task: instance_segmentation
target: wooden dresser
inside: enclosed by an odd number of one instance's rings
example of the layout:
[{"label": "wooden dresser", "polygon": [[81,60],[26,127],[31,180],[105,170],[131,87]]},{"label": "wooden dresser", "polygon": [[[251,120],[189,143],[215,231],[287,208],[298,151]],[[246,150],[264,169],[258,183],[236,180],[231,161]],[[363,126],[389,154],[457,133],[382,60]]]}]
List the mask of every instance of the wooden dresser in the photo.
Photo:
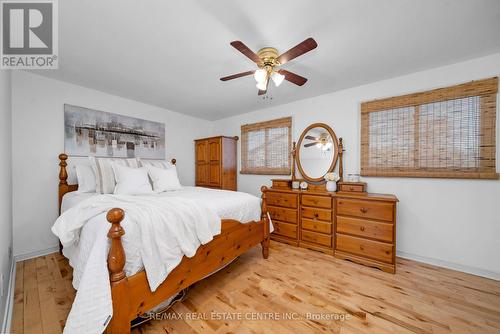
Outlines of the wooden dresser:
[{"label": "wooden dresser", "polygon": [[195,182],[197,186],[228,190],[237,190],[237,175],[236,171],[237,147],[237,143],[238,137],[232,137],[218,136],[216,137],[205,138],[195,140]]},{"label": "wooden dresser", "polygon": [[360,192],[338,192],[330,193],[325,191],[324,186],[313,186],[308,190],[295,190],[278,183],[278,187],[266,188],[264,197],[275,228],[271,238],[278,241],[331,254],[338,258],[345,259],[384,270],[391,273],[395,273],[395,254],[396,208],[397,198],[392,195],[385,195]]}]

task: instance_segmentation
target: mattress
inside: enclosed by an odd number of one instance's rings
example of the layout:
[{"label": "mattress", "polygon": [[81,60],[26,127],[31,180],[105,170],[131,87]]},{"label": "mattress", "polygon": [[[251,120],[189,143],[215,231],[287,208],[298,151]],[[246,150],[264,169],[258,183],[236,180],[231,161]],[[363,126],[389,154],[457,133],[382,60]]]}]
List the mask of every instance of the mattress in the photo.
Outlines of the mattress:
[{"label": "mattress", "polygon": [[[165,192],[149,196],[174,197],[178,197],[198,200],[209,206],[223,219],[234,219],[243,222],[248,222],[253,220],[260,221],[260,208],[261,202],[260,198],[243,192],[237,192],[199,187],[183,186],[181,190]],[[67,193],[63,196],[61,210],[64,212],[84,200],[97,195],[96,193],[80,193],[77,191]]]}]

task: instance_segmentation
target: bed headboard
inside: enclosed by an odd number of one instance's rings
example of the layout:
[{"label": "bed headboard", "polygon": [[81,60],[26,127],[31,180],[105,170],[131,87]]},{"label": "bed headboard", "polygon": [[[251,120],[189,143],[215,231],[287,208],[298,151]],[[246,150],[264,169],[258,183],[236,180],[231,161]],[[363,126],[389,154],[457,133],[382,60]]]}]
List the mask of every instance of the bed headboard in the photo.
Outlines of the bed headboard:
[{"label": "bed headboard", "polygon": [[[67,160],[69,158],[67,154],[63,153],[59,155],[59,164],[60,168],[59,175],[58,201],[59,207],[59,214],[61,209],[62,199],[66,193],[75,191],[79,188],[77,183],[71,184],[68,183],[68,172],[67,168],[68,164]],[[176,159],[171,159],[172,166],[176,164]]]}]

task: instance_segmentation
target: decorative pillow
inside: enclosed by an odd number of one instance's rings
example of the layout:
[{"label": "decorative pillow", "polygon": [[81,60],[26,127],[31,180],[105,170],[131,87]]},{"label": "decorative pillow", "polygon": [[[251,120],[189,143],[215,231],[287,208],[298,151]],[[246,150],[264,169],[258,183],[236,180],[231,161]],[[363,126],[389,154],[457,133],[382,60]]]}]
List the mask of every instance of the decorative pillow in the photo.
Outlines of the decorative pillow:
[{"label": "decorative pillow", "polygon": [[148,172],[146,168],[134,168],[128,167],[112,162],[111,165],[114,172],[115,177],[116,181],[116,185],[114,190],[114,194],[127,195],[138,195],[151,193],[153,192],[148,176]]},{"label": "decorative pillow", "polygon": [[175,166],[173,166],[167,169],[150,166],[146,166],[148,172],[153,184],[153,188],[154,192],[158,193],[166,191],[180,190],[182,187],[180,183],[178,178],[177,173]]},{"label": "decorative pillow", "polygon": [[109,158],[105,158],[89,157],[90,163],[94,171],[96,179],[96,192],[103,194],[110,194],[114,192],[115,187],[116,183],[114,173],[111,164],[111,162],[124,166],[135,168],[139,167],[137,159]]},{"label": "decorative pillow", "polygon": [[152,159],[145,160],[138,158],[138,160],[140,167],[144,167],[151,166],[159,168],[168,169],[176,166],[169,162],[171,161],[163,160],[150,160]]},{"label": "decorative pillow", "polygon": [[76,192],[83,193],[89,193],[96,192],[96,179],[94,171],[90,165],[76,165],[75,167],[78,184],[78,191]]}]

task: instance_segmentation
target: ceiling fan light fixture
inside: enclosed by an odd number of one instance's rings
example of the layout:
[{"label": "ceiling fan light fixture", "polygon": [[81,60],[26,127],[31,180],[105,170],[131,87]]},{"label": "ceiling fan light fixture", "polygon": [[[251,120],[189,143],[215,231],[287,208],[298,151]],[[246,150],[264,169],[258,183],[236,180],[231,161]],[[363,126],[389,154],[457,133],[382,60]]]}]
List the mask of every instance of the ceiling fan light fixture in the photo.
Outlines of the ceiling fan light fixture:
[{"label": "ceiling fan light fixture", "polygon": [[279,87],[284,80],[285,78],[285,76],[277,72],[273,72],[272,76],[271,74],[271,79],[272,79],[276,87]]},{"label": "ceiling fan light fixture", "polygon": [[266,81],[267,77],[267,72],[265,69],[259,68],[261,69],[256,70],[254,74],[254,79],[255,79],[257,83],[262,83]]},{"label": "ceiling fan light fixture", "polygon": [[256,86],[259,90],[266,91],[267,89],[267,80],[261,82],[258,82],[256,85]]}]

